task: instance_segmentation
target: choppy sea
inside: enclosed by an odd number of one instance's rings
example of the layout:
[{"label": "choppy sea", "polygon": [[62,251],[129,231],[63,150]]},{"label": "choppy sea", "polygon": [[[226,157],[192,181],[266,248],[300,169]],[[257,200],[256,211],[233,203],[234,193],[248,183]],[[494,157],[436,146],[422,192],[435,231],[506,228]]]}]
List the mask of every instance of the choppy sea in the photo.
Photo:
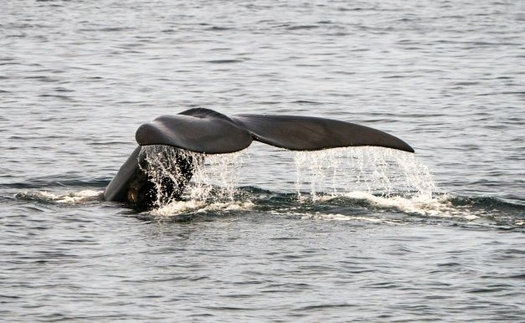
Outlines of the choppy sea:
[{"label": "choppy sea", "polygon": [[[500,0],[423,1],[230,1],[134,0],[68,1],[5,0],[0,6],[0,321],[9,322],[432,322],[525,322],[525,37],[525,2]],[[206,107],[228,115],[256,113],[316,116],[352,122],[386,131],[407,141],[417,152],[413,154],[371,147],[333,149],[319,152],[292,152],[257,143],[239,153],[210,157],[195,176],[182,201],[142,211],[102,199],[103,190],[135,147],[134,134],[139,125],[160,115],[175,114],[192,107]]]}]

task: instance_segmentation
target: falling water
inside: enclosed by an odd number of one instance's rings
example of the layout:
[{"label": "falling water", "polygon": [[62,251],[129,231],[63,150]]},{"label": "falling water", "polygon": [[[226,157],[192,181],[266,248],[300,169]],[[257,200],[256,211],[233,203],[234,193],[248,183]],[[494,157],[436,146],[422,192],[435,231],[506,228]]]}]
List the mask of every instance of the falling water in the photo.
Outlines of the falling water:
[{"label": "falling water", "polygon": [[[436,184],[428,168],[418,160],[415,155],[395,150],[378,147],[351,147],[309,152],[297,152],[294,157],[296,169],[296,190],[300,201],[316,201],[320,202],[334,198],[341,197],[364,202],[372,208],[395,211],[417,215],[445,217],[458,217],[472,219],[478,217],[467,211],[460,210],[451,204],[446,193],[440,190]],[[311,217],[310,213],[305,217]]]},{"label": "falling water", "polygon": [[295,152],[295,161],[297,177],[296,182],[296,190],[299,195],[303,192],[308,192],[313,199],[317,198],[319,194],[325,195],[336,196],[353,192],[363,192],[384,197],[402,196],[407,197],[417,196],[422,197],[430,197],[438,189],[427,167],[418,161],[414,155],[390,149],[371,147],[351,147],[309,152]]},{"label": "falling water", "polygon": [[[176,214],[189,209],[198,209],[221,206],[228,207],[229,203],[234,202],[240,170],[242,163],[243,152],[218,155],[208,155],[175,148],[168,146],[144,146],[141,151],[141,157],[146,161],[144,169],[150,180],[154,183],[157,194],[155,214]],[[186,186],[181,201],[174,193],[170,196],[163,196],[166,176],[177,185]],[[193,161],[190,167],[193,175],[189,184],[183,176],[184,172],[180,164],[181,159]]]},{"label": "falling water", "polygon": [[[352,147],[310,152],[294,152],[296,175],[296,193],[300,201],[342,197],[364,199],[377,206],[398,209],[403,211],[419,213],[443,213],[443,203],[433,196],[438,190],[430,172],[414,155],[389,149],[368,147]],[[180,160],[193,160],[192,170],[194,174],[183,195],[181,201],[174,196],[159,196],[156,204],[157,208],[154,212],[161,214],[178,214],[183,211],[215,208],[241,208],[252,207],[249,197],[239,194],[239,183],[243,181],[242,172],[246,152],[216,155],[205,155],[165,146],[144,146],[141,152],[147,162],[146,172],[155,185],[159,195],[163,192],[164,178],[168,177],[176,183],[183,181]]]},{"label": "falling water", "polygon": [[195,173],[192,180],[194,184],[189,187],[187,196],[193,200],[210,201],[234,201],[236,194],[241,170],[243,163],[244,152],[217,155],[206,155],[204,163],[199,164],[195,169]]}]

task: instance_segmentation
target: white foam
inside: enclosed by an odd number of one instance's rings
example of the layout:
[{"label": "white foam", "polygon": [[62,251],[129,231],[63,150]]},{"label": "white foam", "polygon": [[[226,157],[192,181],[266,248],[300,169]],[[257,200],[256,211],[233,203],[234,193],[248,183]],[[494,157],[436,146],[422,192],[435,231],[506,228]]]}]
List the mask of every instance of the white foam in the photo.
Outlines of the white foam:
[{"label": "white foam", "polygon": [[79,192],[69,192],[60,194],[46,191],[25,192],[17,193],[16,196],[18,198],[36,200],[44,202],[50,202],[64,204],[79,204],[88,202],[93,201],[100,201],[103,197],[103,191],[88,190],[84,190]]},{"label": "white foam", "polygon": [[145,212],[148,214],[164,217],[175,216],[183,214],[199,214],[209,212],[217,212],[240,211],[245,211],[253,209],[254,204],[250,202],[233,201],[227,202],[214,202],[210,203],[205,201],[193,200],[187,201],[174,201],[151,211]]},{"label": "white foam", "polygon": [[376,224],[382,224],[399,225],[396,223],[387,219],[370,216],[371,217],[361,216],[351,216],[343,214],[333,213],[327,213],[329,214],[321,213],[316,213],[312,214],[304,213],[298,215],[304,220],[339,221],[365,222]]},{"label": "white foam", "polygon": [[79,192],[71,192],[65,195],[58,196],[56,200],[57,203],[72,204],[83,203],[91,201],[97,201],[102,199],[103,195],[103,191],[88,190],[84,190]]},{"label": "white foam", "polygon": [[450,203],[447,195],[442,195],[439,197],[433,197],[425,195],[416,195],[411,197],[393,196],[387,197],[377,196],[363,192],[354,192],[344,195],[351,198],[363,199],[371,203],[371,205],[381,209],[393,210],[405,213],[424,216],[439,217],[458,217],[470,220],[478,219],[478,216],[469,211],[457,208]]}]

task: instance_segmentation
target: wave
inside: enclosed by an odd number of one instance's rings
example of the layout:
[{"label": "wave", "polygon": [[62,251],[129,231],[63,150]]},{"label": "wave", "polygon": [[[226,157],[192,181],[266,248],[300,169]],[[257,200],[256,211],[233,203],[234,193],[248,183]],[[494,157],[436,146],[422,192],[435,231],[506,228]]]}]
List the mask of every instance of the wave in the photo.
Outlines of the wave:
[{"label": "wave", "polygon": [[[155,221],[184,221],[233,215],[262,214],[308,219],[346,220],[401,224],[419,222],[432,223],[449,221],[453,224],[466,223],[523,229],[525,220],[525,205],[494,197],[458,196],[441,191],[434,181],[428,169],[411,154],[401,153],[387,149],[373,149],[346,148],[315,152],[300,152],[293,154],[296,177],[295,183],[289,180],[289,174],[277,174],[287,180],[278,182],[278,191],[262,189],[256,186],[242,186],[240,178],[247,175],[242,169],[243,160],[250,159],[243,152],[223,155],[207,156],[205,165],[196,169],[192,181],[185,191],[182,201],[158,202],[155,209],[144,212],[137,210],[130,215],[143,219]],[[107,185],[107,179],[58,179],[54,177],[32,179],[22,183],[3,184],[3,187],[27,190],[16,193],[15,199],[61,205],[77,205],[85,203],[99,203],[103,201],[101,188]],[[155,149],[145,149],[144,153],[152,155],[147,158],[159,158]],[[62,192],[65,188],[81,188],[78,192]],[[155,172],[170,168],[156,167]],[[286,187],[285,183],[291,183],[292,189]],[[267,173],[269,177],[278,175]],[[163,185],[161,180],[156,185]]]},{"label": "wave", "polygon": [[[269,191],[256,187],[247,186],[236,188],[232,194],[227,196],[220,192],[222,188],[213,188],[211,193],[204,199],[192,198],[188,195],[183,201],[175,201],[147,211],[134,211],[130,208],[126,215],[149,221],[171,222],[210,221],[225,217],[255,215],[272,216],[309,220],[347,221],[394,225],[419,224],[441,224],[493,227],[506,230],[525,229],[525,205],[514,203],[495,197],[456,196],[449,194],[436,193],[431,196],[425,195],[393,195],[385,196],[362,191],[356,191],[339,194],[328,194],[304,192],[300,194]],[[15,196],[17,200],[64,206],[76,206],[103,202],[103,190],[83,190],[76,192],[58,193],[43,191],[18,192]],[[120,208],[123,204],[113,204]]]},{"label": "wave", "polygon": [[50,177],[44,177],[30,178],[23,181],[19,182],[4,183],[0,184],[0,189],[44,189],[42,188],[53,190],[66,187],[73,188],[81,187],[100,188],[106,187],[109,182],[110,181],[104,178],[87,179],[64,177],[48,176]]},{"label": "wave", "polygon": [[50,204],[65,205],[83,205],[92,202],[99,202],[103,201],[103,191],[89,190],[83,190],[78,192],[56,193],[51,192],[47,191],[24,191],[16,193],[14,197],[18,200],[25,201],[32,201],[40,203]]}]

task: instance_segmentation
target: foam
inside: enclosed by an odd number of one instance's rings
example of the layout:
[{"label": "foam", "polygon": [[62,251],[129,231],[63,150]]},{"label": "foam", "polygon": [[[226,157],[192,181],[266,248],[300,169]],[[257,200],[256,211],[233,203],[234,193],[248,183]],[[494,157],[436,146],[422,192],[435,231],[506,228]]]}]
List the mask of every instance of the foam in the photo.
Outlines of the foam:
[{"label": "foam", "polygon": [[15,194],[16,199],[32,200],[43,202],[63,204],[80,204],[92,201],[99,201],[103,199],[103,191],[87,190],[82,190],[84,191],[63,193],[62,194],[45,191],[26,192],[22,192]]}]

